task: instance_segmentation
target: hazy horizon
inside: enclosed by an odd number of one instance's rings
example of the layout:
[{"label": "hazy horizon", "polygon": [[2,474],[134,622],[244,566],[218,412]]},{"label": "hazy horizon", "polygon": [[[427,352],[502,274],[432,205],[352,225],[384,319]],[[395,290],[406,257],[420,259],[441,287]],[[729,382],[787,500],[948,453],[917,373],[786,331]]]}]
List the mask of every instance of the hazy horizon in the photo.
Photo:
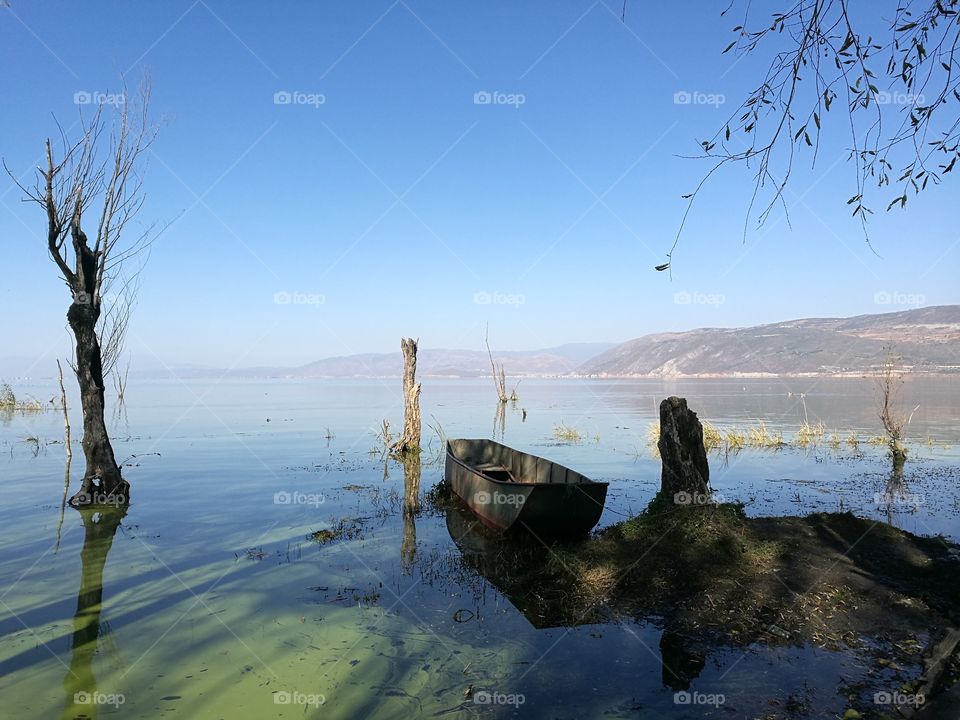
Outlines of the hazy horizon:
[{"label": "hazy horizon", "polygon": [[[305,362],[250,365],[233,364],[228,366],[197,362],[189,358],[179,359],[166,359],[151,355],[128,353],[126,357],[134,375],[147,376],[153,373],[167,374],[171,371],[188,369],[241,371],[262,368],[282,370],[300,368],[320,361],[357,356],[401,355],[398,347],[362,353],[346,353],[321,355]],[[39,358],[13,355],[0,356],[0,380],[28,377],[53,377],[52,363],[43,363],[45,356]],[[548,347],[496,348],[496,355],[545,352],[580,347],[591,347],[596,351],[582,357],[586,358],[599,354],[605,349],[624,344],[644,336],[633,336],[621,340],[592,342],[575,340]],[[446,347],[432,346],[420,343],[420,354],[431,352],[465,352],[486,353],[487,349],[482,339],[473,347]],[[668,329],[645,334],[652,335],[714,329],[743,329],[755,326],[700,326],[681,330]],[[831,319],[837,316],[825,316],[818,318],[784,318],[771,324],[801,320]],[[882,315],[890,313],[868,313],[865,315]],[[957,307],[955,304],[941,307]]]}]

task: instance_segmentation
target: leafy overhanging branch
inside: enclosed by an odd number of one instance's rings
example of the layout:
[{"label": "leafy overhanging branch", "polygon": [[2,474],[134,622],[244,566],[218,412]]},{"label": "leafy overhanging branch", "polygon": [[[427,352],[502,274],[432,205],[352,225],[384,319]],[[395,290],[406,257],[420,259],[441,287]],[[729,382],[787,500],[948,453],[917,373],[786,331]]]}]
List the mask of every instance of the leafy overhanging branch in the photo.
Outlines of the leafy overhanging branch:
[{"label": "leafy overhanging branch", "polygon": [[[753,171],[753,187],[744,222],[744,240],[758,204],[757,224],[763,226],[776,206],[782,207],[789,224],[789,212],[784,195],[793,173],[798,152],[808,151],[814,167],[821,147],[821,134],[830,119],[846,124],[849,158],[853,163],[855,192],[846,202],[860,223],[865,241],[872,248],[867,222],[872,210],[873,191],[894,190],[885,200],[887,210],[906,207],[909,196],[938,183],[955,168],[960,152],[960,114],[947,107],[951,100],[960,103],[960,0],[902,0],[884,23],[890,32],[883,41],[859,29],[877,16],[878,2],[862,7],[860,17],[851,18],[851,0],[795,0],[785,12],[778,12],[760,22],[753,22],[751,0],[743,0],[743,21],[732,29],[737,37],[722,50],[745,56],[772,53],[763,79],[710,139],[698,142],[702,152],[691,157],[714,163],[691,192],[682,197],[688,201],[666,263],[656,269],[668,269],[696,199],[711,178],[726,165],[744,163]],[[830,111],[837,99],[846,112]],[[721,14],[725,16],[738,1],[734,0]]]}]

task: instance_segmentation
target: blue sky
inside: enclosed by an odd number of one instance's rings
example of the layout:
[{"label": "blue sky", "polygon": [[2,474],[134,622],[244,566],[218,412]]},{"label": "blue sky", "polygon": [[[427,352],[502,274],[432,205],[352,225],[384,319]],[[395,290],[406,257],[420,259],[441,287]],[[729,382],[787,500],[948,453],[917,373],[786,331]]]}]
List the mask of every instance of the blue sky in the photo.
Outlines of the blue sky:
[{"label": "blue sky", "polygon": [[[839,136],[825,144],[815,169],[802,162],[787,196],[792,230],[779,214],[742,240],[751,176],[745,168],[731,169],[710,184],[693,212],[675,257],[673,277],[652,271],[670,248],[685,206],[680,196],[693,188],[706,167],[681,157],[721,125],[763,69],[757,61],[722,54],[733,24],[715,3],[634,3],[622,24],[617,1],[455,3],[423,0],[309,3],[198,2],[12,3],[0,16],[4,63],[0,153],[14,173],[29,173],[57,120],[76,131],[76,93],[119,92],[123,74],[132,90],[145,70],[153,77],[152,111],[163,127],[149,159],[142,223],[171,224],[152,246],[130,334],[129,350],[142,364],[195,363],[223,366],[293,365],[336,354],[395,350],[402,335],[419,336],[424,347],[482,348],[486,323],[496,348],[532,349],[570,342],[623,340],[652,332],[764,323],[805,316],[839,316],[955,302],[960,253],[949,182],[911,201],[907,212],[879,213],[871,227],[874,255],[845,204],[854,182]],[[36,359],[43,369],[70,351],[64,319],[69,297],[44,249],[44,216],[5,178],[0,185],[0,236],[4,246],[2,355]],[[677,92],[723,95],[724,104],[676,104]],[[493,103],[476,102],[477,93],[490,93]]]}]

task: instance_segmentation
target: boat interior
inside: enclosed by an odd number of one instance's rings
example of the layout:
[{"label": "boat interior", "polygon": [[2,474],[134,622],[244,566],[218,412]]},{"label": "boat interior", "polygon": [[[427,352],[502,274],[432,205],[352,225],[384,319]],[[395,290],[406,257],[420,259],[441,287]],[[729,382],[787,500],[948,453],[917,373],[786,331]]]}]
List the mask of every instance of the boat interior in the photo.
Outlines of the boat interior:
[{"label": "boat interior", "polygon": [[489,440],[454,439],[448,441],[448,449],[454,457],[495,482],[517,483],[576,484],[593,482],[580,474],[564,466],[534,455],[521,452]]}]

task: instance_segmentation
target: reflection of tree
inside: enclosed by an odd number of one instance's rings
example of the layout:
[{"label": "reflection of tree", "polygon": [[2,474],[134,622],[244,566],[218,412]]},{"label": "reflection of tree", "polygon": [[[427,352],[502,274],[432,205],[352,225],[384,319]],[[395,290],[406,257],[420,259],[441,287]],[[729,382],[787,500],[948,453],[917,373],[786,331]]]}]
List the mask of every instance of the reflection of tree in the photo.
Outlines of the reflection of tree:
[{"label": "reflection of tree", "polygon": [[662,682],[664,686],[676,691],[684,691],[689,690],[691,681],[699,676],[705,665],[705,658],[703,654],[693,651],[689,648],[689,640],[681,635],[668,630],[664,630],[660,642],[662,670]]},{"label": "reflection of tree", "polygon": [[96,679],[93,670],[93,659],[97,649],[101,626],[100,617],[102,606],[103,570],[117,530],[126,513],[126,507],[97,510],[89,508],[79,508],[85,533],[81,556],[82,569],[75,616],[70,667],[64,681],[66,700],[63,715],[64,719],[77,717],[92,718],[97,714],[97,704],[83,702],[85,694],[89,696],[97,691]]},{"label": "reflection of tree", "polygon": [[420,452],[416,451],[406,454],[403,459],[404,481],[403,524],[403,534],[401,548],[401,565],[404,571],[409,571],[416,559],[416,525],[415,516],[420,510],[420,495],[419,491],[421,476],[421,465]]},{"label": "reflection of tree", "polygon": [[498,439],[503,440],[505,436],[505,427],[506,405],[503,403],[498,403],[495,414],[492,439]]},{"label": "reflection of tree", "polygon": [[419,452],[405,454],[402,460],[404,475],[404,513],[417,513],[420,509],[420,495],[419,491],[421,476],[421,461]]},{"label": "reflection of tree", "polygon": [[409,572],[416,560],[416,546],[417,542],[415,514],[405,511],[403,514],[403,534],[401,548],[401,566],[404,572]]},{"label": "reflection of tree", "polygon": [[906,505],[911,501],[907,491],[906,482],[904,478],[904,463],[894,459],[891,474],[887,480],[883,497],[882,496],[887,522],[893,526],[897,527],[895,507],[899,505]]}]

